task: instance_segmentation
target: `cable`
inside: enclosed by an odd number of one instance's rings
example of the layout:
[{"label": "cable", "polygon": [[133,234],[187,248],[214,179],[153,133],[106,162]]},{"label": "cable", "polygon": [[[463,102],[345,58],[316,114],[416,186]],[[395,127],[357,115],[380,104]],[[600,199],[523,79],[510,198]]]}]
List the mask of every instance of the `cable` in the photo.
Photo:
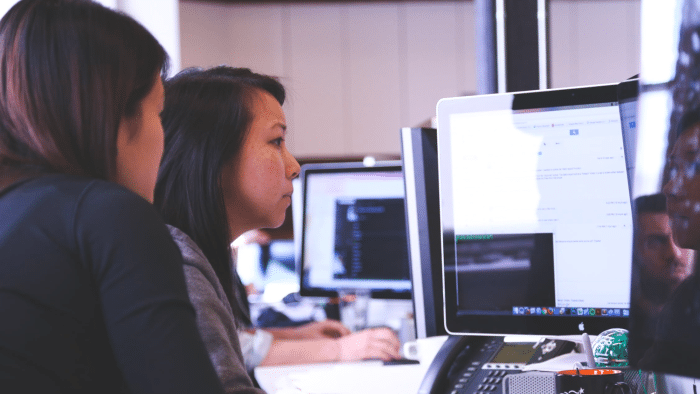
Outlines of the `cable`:
[{"label": "cable", "polygon": [[644,390],[644,394],[648,394],[648,392],[646,388],[646,385],[642,371],[643,370],[638,370],[640,385],[641,385],[643,390]]}]

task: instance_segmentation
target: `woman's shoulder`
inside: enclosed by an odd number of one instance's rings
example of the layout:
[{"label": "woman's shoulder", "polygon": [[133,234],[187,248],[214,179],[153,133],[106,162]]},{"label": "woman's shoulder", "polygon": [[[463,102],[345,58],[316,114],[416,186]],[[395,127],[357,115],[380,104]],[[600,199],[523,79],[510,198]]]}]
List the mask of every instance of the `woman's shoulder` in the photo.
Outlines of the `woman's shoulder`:
[{"label": "woman's shoulder", "polygon": [[182,255],[186,276],[191,277],[195,272],[198,276],[202,276],[213,285],[219,284],[215,271],[199,246],[183,231],[178,228],[171,225],[167,225],[169,231],[175,243],[178,247]]},{"label": "woman's shoulder", "polygon": [[196,305],[200,300],[216,298],[224,304],[230,312],[230,307],[224,290],[218,279],[213,268],[202,251],[192,239],[183,231],[171,225],[167,225],[171,235],[176,244],[179,248],[182,255],[184,267],[183,268],[191,301]]},{"label": "woman's shoulder", "polygon": [[2,200],[1,204],[3,208],[21,211],[26,213],[35,212],[39,214],[51,212],[53,217],[58,213],[69,221],[77,220],[81,217],[85,218],[96,213],[101,217],[110,216],[119,217],[131,214],[141,217],[144,221],[148,217],[157,217],[157,213],[150,203],[141,197],[127,189],[115,183],[91,178],[64,174],[45,174],[16,182],[3,190],[0,196]]},{"label": "woman's shoulder", "polygon": [[203,252],[195,242],[183,231],[178,228],[168,224],[167,226],[173,239],[181,251],[185,265],[192,266],[204,271],[207,267],[211,268],[211,267]]},{"label": "woman's shoulder", "polygon": [[146,200],[122,186],[116,183],[98,179],[66,174],[46,174],[18,182],[16,186],[8,188],[6,192],[38,196],[58,201],[63,200],[75,202],[93,201],[97,202],[104,201],[106,197],[109,202],[122,201],[138,205],[151,205]]}]

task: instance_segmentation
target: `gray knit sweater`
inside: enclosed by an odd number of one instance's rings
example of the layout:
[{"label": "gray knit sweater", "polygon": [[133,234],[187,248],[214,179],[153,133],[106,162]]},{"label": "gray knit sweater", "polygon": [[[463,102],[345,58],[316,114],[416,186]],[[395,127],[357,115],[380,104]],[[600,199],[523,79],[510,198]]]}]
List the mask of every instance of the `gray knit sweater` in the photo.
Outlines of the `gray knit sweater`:
[{"label": "gray knit sweater", "polygon": [[227,393],[245,394],[264,394],[263,390],[254,387],[245,367],[232,310],[225,293],[213,269],[198,246],[183,231],[168,225],[173,238],[180,249],[183,256],[185,277],[190,300],[196,311],[196,317],[198,328],[215,369]]}]

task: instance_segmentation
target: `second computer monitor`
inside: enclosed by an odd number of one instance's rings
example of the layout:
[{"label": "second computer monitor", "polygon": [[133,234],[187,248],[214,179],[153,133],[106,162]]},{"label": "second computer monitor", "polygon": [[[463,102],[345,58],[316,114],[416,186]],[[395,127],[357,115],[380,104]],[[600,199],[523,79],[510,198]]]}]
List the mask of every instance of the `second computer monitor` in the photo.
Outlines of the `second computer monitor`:
[{"label": "second computer monitor", "polygon": [[373,298],[411,299],[411,289],[406,236],[403,175],[400,162],[392,161],[366,166],[362,163],[343,163],[309,164],[302,166],[301,176],[302,186],[302,230],[300,264],[300,294],[306,296],[336,296],[339,289],[351,289],[360,288],[371,289]]},{"label": "second computer monitor", "polygon": [[443,233],[446,324],[450,333],[541,334],[599,333],[607,328],[627,328],[630,303],[632,236],[632,216],[623,133],[616,84],[556,90],[447,99],[438,103],[438,134],[441,216]]}]

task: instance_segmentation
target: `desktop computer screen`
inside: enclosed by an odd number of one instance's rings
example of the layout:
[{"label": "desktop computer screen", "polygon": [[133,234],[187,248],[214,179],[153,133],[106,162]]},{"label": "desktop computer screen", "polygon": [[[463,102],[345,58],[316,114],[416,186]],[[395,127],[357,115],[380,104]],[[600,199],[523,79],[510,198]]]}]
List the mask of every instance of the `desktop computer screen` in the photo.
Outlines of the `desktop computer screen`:
[{"label": "desktop computer screen", "polygon": [[304,296],[336,296],[339,289],[371,289],[373,298],[411,299],[411,289],[406,234],[403,175],[400,161],[379,162],[372,166],[366,166],[361,163],[343,163],[309,164],[302,166],[301,174],[302,188],[302,225],[300,263],[300,293]]},{"label": "desktop computer screen", "polygon": [[633,223],[625,148],[616,84],[577,88],[444,99],[438,103],[438,137],[443,253],[445,317],[447,332],[455,333],[562,335],[580,333],[596,334],[610,328],[627,328],[629,314]]},{"label": "desktop computer screen", "polygon": [[444,324],[442,289],[442,261],[438,174],[437,131],[432,128],[401,128],[402,158],[406,195],[406,219],[412,286],[412,296],[417,339],[447,334]]}]

